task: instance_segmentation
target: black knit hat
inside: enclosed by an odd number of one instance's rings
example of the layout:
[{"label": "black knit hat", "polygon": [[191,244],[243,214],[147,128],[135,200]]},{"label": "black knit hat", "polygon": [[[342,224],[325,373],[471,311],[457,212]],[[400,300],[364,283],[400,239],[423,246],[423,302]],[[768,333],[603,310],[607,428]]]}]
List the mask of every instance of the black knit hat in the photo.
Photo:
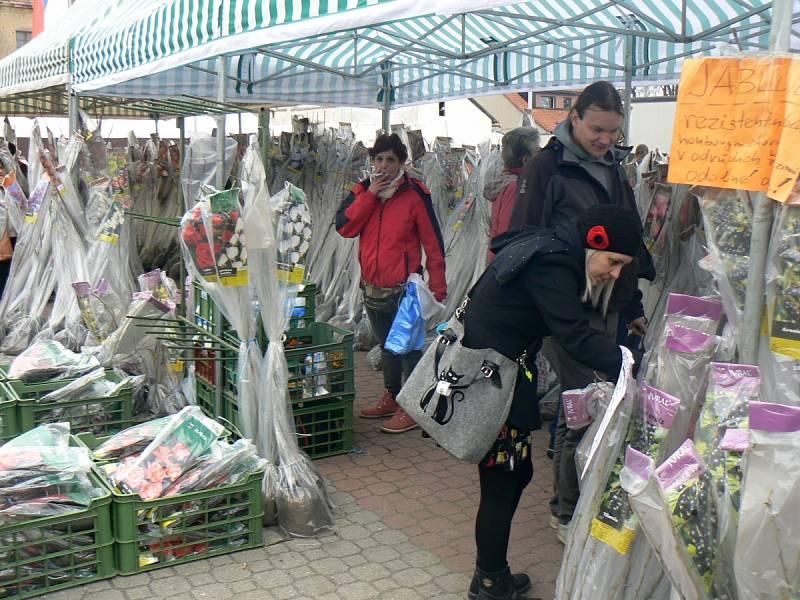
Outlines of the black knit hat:
[{"label": "black knit hat", "polygon": [[635,212],[617,205],[600,204],[588,208],[578,219],[578,226],[584,248],[613,252],[633,257],[638,254],[642,243],[642,227],[639,215]]}]

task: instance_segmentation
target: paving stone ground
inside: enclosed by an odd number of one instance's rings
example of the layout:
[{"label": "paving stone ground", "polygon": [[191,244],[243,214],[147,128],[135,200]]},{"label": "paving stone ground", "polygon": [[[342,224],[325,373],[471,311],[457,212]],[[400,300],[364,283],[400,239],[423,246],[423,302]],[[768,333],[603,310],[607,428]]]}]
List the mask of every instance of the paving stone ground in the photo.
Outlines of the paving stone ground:
[{"label": "paving stone ground", "polygon": [[[281,540],[276,530],[266,530],[267,546],[130,576],[121,576],[45,596],[52,600],[125,600],[154,599],[187,600],[287,600],[464,600],[475,560],[474,519],[478,501],[477,467],[458,462],[415,431],[399,435],[381,434],[380,421],[355,418],[355,452],[317,461],[320,470],[330,482],[336,509],[336,533],[321,538]],[[513,525],[508,559],[514,571],[526,571],[536,582],[529,596],[551,600],[563,550],[549,524],[548,498],[552,479],[550,461],[545,457],[546,433],[542,430],[534,435],[534,480],[524,494]],[[381,374],[369,368],[365,352],[356,352],[356,411],[375,400],[382,391]]]}]

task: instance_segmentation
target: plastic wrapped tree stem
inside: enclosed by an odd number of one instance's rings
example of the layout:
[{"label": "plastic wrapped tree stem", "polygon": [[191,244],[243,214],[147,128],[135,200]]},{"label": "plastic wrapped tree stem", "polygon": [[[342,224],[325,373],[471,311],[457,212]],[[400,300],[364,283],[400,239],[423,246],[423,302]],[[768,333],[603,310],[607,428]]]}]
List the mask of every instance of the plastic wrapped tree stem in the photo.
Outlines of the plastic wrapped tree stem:
[{"label": "plastic wrapped tree stem", "polygon": [[[762,600],[783,600],[796,597],[800,586],[800,534],[797,517],[800,510],[800,464],[796,459],[800,442],[800,408],[778,404],[751,402],[749,415],[750,445],[745,454],[743,489],[734,564],[739,598],[758,598]],[[776,468],[780,468],[780,476],[776,478]]]},{"label": "plastic wrapped tree stem", "polygon": [[286,534],[303,537],[316,535],[330,529],[333,521],[325,492],[324,483],[308,458],[299,448],[296,439],[288,392],[288,369],[282,345],[282,335],[289,321],[297,284],[302,281],[308,245],[302,243],[310,238],[310,219],[303,192],[290,184],[272,197],[268,197],[257,145],[251,144],[244,159],[248,175],[247,212],[245,228],[249,242],[252,277],[268,342],[261,366],[261,399],[258,417],[259,429],[258,448],[270,463],[266,469],[265,484],[266,518],[277,516],[279,526]]}]

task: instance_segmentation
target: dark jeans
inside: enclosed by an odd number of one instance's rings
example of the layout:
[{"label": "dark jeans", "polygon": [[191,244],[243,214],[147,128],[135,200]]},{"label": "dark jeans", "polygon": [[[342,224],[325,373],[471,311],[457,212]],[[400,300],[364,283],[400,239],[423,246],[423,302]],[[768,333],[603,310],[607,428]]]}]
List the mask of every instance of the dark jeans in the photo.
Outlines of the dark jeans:
[{"label": "dark jeans", "polygon": [[390,311],[378,312],[367,308],[366,312],[372,329],[382,349],[381,360],[384,386],[395,398],[400,391],[403,382],[407,379],[422,356],[422,351],[415,351],[399,356],[382,348],[387,338],[398,308],[396,304]]},{"label": "dark jeans", "polygon": [[[571,520],[580,495],[579,480],[575,459],[575,450],[582,439],[586,429],[574,430],[567,428],[563,408],[563,403],[559,403],[553,460],[554,476],[554,494],[550,502],[551,514],[557,517],[560,521],[565,523]],[[593,370],[573,360],[560,345],[551,338],[546,338],[542,351],[549,360],[561,383],[562,392],[572,389],[580,389],[599,379]],[[613,313],[602,323],[596,321],[592,323],[593,328],[616,342],[617,336],[618,313]]]},{"label": "dark jeans", "polygon": [[476,518],[475,533],[477,552],[477,565],[481,570],[491,572],[499,571],[507,566],[507,554],[512,520],[523,492],[532,479],[533,473],[533,466],[530,455],[525,460],[518,463],[512,471],[507,471],[501,466],[479,467],[480,493],[480,502]]}]

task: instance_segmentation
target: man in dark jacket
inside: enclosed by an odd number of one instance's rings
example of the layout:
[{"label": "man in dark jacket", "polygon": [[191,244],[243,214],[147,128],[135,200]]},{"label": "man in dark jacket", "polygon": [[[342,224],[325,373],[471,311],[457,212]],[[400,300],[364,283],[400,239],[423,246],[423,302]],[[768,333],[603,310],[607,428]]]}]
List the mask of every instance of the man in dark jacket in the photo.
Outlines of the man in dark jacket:
[{"label": "man in dark jacket", "polygon": [[[566,120],[557,126],[554,136],[536,157],[527,163],[520,174],[517,196],[509,228],[531,225],[555,226],[573,219],[590,207],[599,204],[618,205],[636,211],[635,201],[621,165],[629,150],[615,146],[621,138],[624,115],[621,99],[616,89],[608,82],[595,82],[582,92]],[[639,277],[652,277],[652,264],[643,243],[640,255],[622,270],[610,296],[606,314],[587,305],[585,309],[592,327],[618,342],[620,322],[632,333],[643,336],[647,331],[638,283]],[[574,459],[574,451],[585,430],[577,431],[567,430],[561,408],[559,412],[554,459],[555,495],[551,501],[552,525],[559,531],[559,539],[563,540],[579,495],[577,474]],[[550,339],[542,349],[560,378],[562,390],[585,387],[597,378],[593,370],[572,360],[559,344]]]},{"label": "man in dark jacket", "polygon": [[430,288],[437,300],[442,301],[447,294],[443,237],[435,216],[429,191],[422,182],[407,175],[403,168],[408,155],[406,147],[396,134],[378,136],[369,153],[373,168],[372,177],[355,185],[338,210],[336,217],[336,228],[342,237],[359,237],[359,258],[366,311],[371,326],[382,347],[382,366],[385,390],[375,405],[361,411],[360,416],[367,418],[392,417],[380,428],[386,433],[399,433],[419,427],[398,405],[395,399],[400,390],[403,376],[408,377],[421,356],[420,350],[399,356],[383,348],[397,311],[406,281],[410,273],[422,273],[422,252],[424,248]]}]

